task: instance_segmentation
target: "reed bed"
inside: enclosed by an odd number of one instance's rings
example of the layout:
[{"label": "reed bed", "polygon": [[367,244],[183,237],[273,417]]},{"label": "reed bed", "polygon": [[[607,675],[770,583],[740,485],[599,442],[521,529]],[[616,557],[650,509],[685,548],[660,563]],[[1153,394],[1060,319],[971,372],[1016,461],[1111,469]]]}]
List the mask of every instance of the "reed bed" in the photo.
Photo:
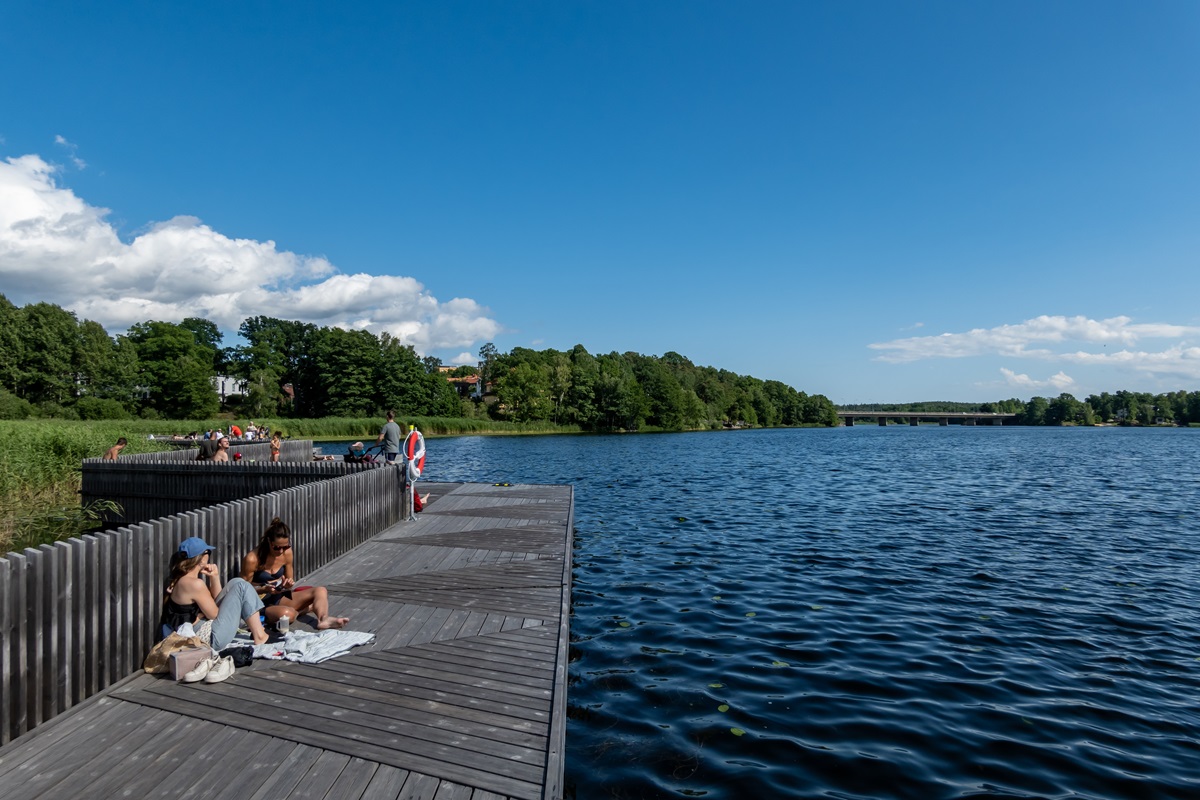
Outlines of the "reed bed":
[{"label": "reed bed", "polygon": [[106,507],[102,502],[83,509],[79,502],[80,466],[84,458],[100,456],[122,436],[128,439],[125,453],[150,452],[166,447],[147,438],[150,433],[169,433],[180,424],[158,421],[104,421],[82,422],[36,420],[32,421],[0,421],[0,554],[77,535],[93,527]]}]

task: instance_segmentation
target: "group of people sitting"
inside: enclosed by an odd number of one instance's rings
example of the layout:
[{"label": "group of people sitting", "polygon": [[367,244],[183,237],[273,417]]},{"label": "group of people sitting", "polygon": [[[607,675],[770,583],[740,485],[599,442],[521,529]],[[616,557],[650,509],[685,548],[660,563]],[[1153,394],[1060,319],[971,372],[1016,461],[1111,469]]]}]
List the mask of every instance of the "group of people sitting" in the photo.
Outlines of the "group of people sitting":
[{"label": "group of people sitting", "polygon": [[[196,460],[221,462],[230,460],[229,451],[231,444],[230,438],[218,430],[212,437],[200,441]],[[280,435],[276,432],[270,440],[270,460],[277,463],[280,459],[281,443]],[[241,457],[235,455],[235,460]]]},{"label": "group of people sitting", "polygon": [[[229,646],[244,622],[254,645],[266,643],[269,637],[268,626],[275,628],[284,617],[291,623],[308,613],[319,630],[342,628],[349,622],[349,618],[332,615],[329,610],[328,592],[324,586],[295,586],[294,558],[288,526],[276,516],[267,527],[257,547],[242,558],[240,576],[222,585],[220,568],[210,560],[215,548],[199,537],[186,538],[172,556],[165,588],[160,624],[160,636],[164,638],[188,622],[195,629],[199,626],[210,627],[209,646],[217,653]],[[231,659],[226,670],[232,675]]]}]

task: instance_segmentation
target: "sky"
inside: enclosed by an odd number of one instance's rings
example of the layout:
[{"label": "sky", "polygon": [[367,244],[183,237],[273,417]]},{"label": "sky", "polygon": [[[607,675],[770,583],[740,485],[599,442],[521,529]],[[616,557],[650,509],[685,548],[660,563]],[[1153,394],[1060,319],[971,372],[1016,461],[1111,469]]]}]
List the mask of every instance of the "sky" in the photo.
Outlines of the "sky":
[{"label": "sky", "polygon": [[233,345],[240,321],[254,314],[390,333],[448,364],[475,363],[480,345],[685,355],[695,363],[780,381],[841,403],[991,400],[1126,390],[1200,390],[1200,4],[1192,2],[819,2],[595,1],[118,3],[8,0],[0,25],[0,291],[13,303],[53,302],[120,335],[134,322],[203,316],[217,323]]}]

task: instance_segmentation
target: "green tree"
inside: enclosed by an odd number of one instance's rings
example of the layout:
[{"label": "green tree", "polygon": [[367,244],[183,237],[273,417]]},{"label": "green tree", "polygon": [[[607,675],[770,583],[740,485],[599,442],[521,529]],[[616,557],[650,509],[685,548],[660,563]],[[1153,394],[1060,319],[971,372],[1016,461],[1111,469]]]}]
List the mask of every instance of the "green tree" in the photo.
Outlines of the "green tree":
[{"label": "green tree", "polygon": [[[239,335],[247,341],[246,345],[235,349],[229,358],[231,371],[235,376],[248,380],[251,384],[250,392],[253,396],[257,384],[263,396],[276,398],[276,407],[281,413],[317,415],[316,409],[324,404],[319,394],[321,379],[312,364],[311,353],[318,330],[316,326],[296,320],[285,320],[263,316],[246,318],[239,328]],[[286,385],[292,386],[296,399],[294,408],[281,389]]]},{"label": "green tree", "polygon": [[16,394],[33,403],[50,403],[61,405],[73,401],[76,393],[77,334],[78,324],[75,315],[57,306],[43,302],[27,305],[21,309],[21,318],[18,329],[25,344],[20,365]]},{"label": "green tree", "polygon": [[550,384],[548,372],[532,361],[522,361],[505,373],[496,378],[496,393],[500,403],[506,410],[506,415],[514,421],[523,422],[548,419],[553,411],[553,404],[550,397]]},{"label": "green tree", "polygon": [[211,349],[198,343],[192,331],[179,325],[167,322],[147,321],[130,327],[127,337],[136,349],[139,371],[139,382],[145,392],[143,406],[164,417],[176,419],[203,419],[217,413],[219,401],[213,385],[213,354]]},{"label": "green tree", "polygon": [[420,415],[431,402],[432,386],[428,381],[430,375],[410,344],[406,346],[386,332],[380,336],[381,355],[377,381],[381,397],[381,410],[391,409],[402,415]]},{"label": "green tree", "polygon": [[1035,396],[1030,399],[1025,405],[1020,417],[1021,424],[1028,425],[1045,425],[1049,404],[1045,397]]},{"label": "green tree", "polygon": [[1043,418],[1046,425],[1061,425],[1075,422],[1077,415],[1080,411],[1078,407],[1079,403],[1073,395],[1064,392],[1049,403]]},{"label": "green tree", "polygon": [[367,416],[379,412],[379,400],[376,380],[381,371],[382,354],[378,339],[371,332],[363,330],[348,331],[337,328],[321,328],[316,335],[312,352],[313,366],[318,377],[314,392],[316,396],[309,401],[319,416]]},{"label": "green tree", "polygon": [[24,349],[22,330],[24,322],[21,310],[9,301],[4,295],[0,293],[0,388],[16,393],[21,382],[21,366],[24,361]]},{"label": "green tree", "polygon": [[571,364],[570,385],[567,395],[567,420],[588,430],[596,429],[599,425],[599,411],[596,404],[596,384],[599,378],[599,365],[595,358],[581,345],[577,344],[571,351],[569,358]]}]

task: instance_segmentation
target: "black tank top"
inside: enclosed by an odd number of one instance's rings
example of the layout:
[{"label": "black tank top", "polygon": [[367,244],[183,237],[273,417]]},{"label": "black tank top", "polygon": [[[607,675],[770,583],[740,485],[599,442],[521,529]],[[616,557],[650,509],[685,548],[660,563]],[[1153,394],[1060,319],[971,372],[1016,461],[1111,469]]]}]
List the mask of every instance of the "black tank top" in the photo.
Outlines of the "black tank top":
[{"label": "black tank top", "polygon": [[164,601],[160,623],[160,629],[165,637],[169,632],[174,631],[185,623],[194,623],[200,614],[200,609],[198,603],[184,605],[174,602],[168,594]]}]

